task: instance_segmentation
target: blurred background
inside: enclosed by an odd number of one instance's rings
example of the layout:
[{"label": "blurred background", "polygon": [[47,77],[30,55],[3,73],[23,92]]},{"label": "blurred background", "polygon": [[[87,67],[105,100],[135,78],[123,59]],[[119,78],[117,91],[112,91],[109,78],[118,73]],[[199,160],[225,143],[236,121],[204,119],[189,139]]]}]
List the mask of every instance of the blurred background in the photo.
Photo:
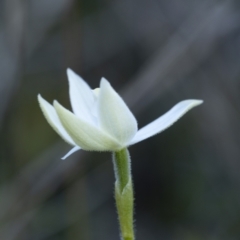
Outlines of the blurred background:
[{"label": "blurred background", "polygon": [[51,103],[55,98],[66,107],[70,108],[66,68],[70,67],[87,81],[92,88],[98,87],[100,78],[104,75],[124,99],[137,118],[140,127],[159,117],[179,101],[192,98],[205,100],[204,104],[191,111],[167,131],[131,147],[132,164],[136,203],[135,212],[137,240],[240,240],[240,33],[240,5],[238,0],[70,0],[0,0],[0,7],[0,148],[0,240],[119,240],[118,224],[113,195],[114,176],[110,153],[96,153],[80,151],[74,154],[65,161],[59,160],[71,147],[61,140],[44,119],[37,102],[38,92]]}]

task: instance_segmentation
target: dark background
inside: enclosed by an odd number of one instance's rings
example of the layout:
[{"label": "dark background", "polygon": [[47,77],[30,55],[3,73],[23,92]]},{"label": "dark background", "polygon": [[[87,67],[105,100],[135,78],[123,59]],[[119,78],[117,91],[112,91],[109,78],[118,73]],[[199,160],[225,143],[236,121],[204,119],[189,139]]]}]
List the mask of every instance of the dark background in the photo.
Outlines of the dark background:
[{"label": "dark background", "polygon": [[135,212],[137,240],[240,240],[240,80],[240,1],[215,0],[31,0],[0,0],[0,160],[0,240],[119,240],[118,225],[113,194],[114,178],[110,153],[95,153],[79,151],[64,161],[59,160],[70,148],[49,126],[41,113],[37,100],[38,93],[51,102],[55,99],[70,109],[66,71],[67,66],[79,74],[94,88],[98,87],[100,78],[105,76],[125,100],[137,118],[140,128],[168,110],[179,101],[192,98],[205,100],[204,104],[191,111],[172,127],[163,133],[131,147],[132,163],[136,202]]}]

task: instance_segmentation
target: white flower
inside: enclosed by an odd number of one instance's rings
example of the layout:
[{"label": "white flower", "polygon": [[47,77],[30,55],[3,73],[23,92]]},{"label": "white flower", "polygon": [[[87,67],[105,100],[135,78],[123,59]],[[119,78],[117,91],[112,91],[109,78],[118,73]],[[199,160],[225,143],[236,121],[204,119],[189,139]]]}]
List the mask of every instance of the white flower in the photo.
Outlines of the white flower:
[{"label": "white flower", "polygon": [[102,77],[99,89],[91,90],[87,83],[79,76],[75,74],[72,70],[68,69],[67,71],[70,88],[70,99],[73,113],[66,109],[55,100],[52,106],[38,94],[38,98],[41,108],[48,122],[53,128],[65,141],[73,146],[72,150],[63,157],[64,159],[76,151],[80,149],[95,151],[117,151],[146,139],[154,135],[163,131],[174,123],[190,109],[204,102],[200,100],[187,100],[180,102],[169,111],[146,126],[138,130],[136,119],[122,99],[111,86],[109,82]]}]

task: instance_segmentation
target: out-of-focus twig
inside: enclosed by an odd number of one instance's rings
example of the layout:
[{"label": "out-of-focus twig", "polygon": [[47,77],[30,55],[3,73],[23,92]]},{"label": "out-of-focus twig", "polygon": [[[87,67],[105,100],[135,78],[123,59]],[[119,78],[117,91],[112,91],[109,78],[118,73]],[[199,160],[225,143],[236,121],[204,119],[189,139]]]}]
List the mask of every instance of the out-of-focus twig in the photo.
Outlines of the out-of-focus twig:
[{"label": "out-of-focus twig", "polygon": [[[234,30],[233,28],[229,28],[229,23],[236,19],[236,15],[233,10],[230,2],[224,2],[210,7],[207,5],[199,11],[198,6],[193,13],[171,38],[170,38],[165,46],[161,48],[155,56],[147,62],[147,63],[138,74],[124,89],[122,93],[123,96],[130,105],[138,112],[149,105],[159,96],[175,83],[191,72],[196,69],[196,67],[214,51],[214,45],[226,34]],[[234,27],[240,27],[235,25],[234,25]]]}]

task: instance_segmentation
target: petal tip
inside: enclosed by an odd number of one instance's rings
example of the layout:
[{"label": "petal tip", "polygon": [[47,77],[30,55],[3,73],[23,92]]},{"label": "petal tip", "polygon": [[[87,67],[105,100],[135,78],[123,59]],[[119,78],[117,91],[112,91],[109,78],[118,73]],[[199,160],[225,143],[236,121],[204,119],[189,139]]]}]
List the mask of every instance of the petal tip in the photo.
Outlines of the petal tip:
[{"label": "petal tip", "polygon": [[73,74],[74,72],[71,68],[67,68],[66,73],[67,71],[67,75]]},{"label": "petal tip", "polygon": [[54,100],[53,103],[53,105],[55,109],[61,107],[61,104],[56,100]]},{"label": "petal tip", "polygon": [[205,102],[202,100],[192,100],[194,101],[193,104],[195,106],[197,106],[203,104]]},{"label": "petal tip", "polygon": [[72,69],[68,68],[67,69],[66,73],[67,72],[68,79],[70,83],[72,79],[79,78],[81,79],[80,76],[75,73]]},{"label": "petal tip", "polygon": [[37,97],[40,102],[42,99],[43,99],[40,93],[39,95],[38,93]]},{"label": "petal tip", "polygon": [[100,85],[101,87],[104,86],[110,85],[109,81],[105,78],[103,76],[100,81]]},{"label": "petal tip", "polygon": [[67,73],[68,79],[70,86],[71,87],[75,88],[80,85],[79,84],[79,83],[86,84],[85,80],[79,75],[72,70],[73,69],[67,68]]},{"label": "petal tip", "polygon": [[63,160],[64,160],[77,151],[81,149],[79,146],[77,146],[73,147],[67,154],[64,154],[66,155],[61,158]]},{"label": "petal tip", "polygon": [[49,104],[39,93],[37,96],[39,104],[40,104],[40,107],[44,107],[44,106]]}]

